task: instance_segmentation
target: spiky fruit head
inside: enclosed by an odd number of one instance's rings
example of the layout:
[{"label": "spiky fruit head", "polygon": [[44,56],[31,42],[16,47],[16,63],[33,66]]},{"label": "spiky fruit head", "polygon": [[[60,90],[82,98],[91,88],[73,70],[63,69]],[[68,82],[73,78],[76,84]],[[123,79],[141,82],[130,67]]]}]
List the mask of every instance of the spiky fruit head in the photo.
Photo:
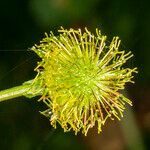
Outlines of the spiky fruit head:
[{"label": "spiky fruit head", "polygon": [[136,72],[136,68],[132,69],[128,68],[123,68],[122,65],[129,59],[133,56],[130,52],[126,53],[119,50],[120,41],[118,37],[114,37],[109,46],[106,40],[106,37],[101,34],[100,30],[96,29],[96,35],[93,34],[85,28],[85,32],[83,34],[79,28],[78,30],[70,29],[68,30],[61,28],[59,36],[56,36],[52,33],[49,35],[46,34],[46,38],[42,40],[40,45],[36,45],[32,48],[42,59],[38,66],[35,70],[39,72],[35,81],[40,82],[41,86],[44,90],[43,95],[41,99],[48,106],[48,110],[44,111],[43,114],[49,117],[51,123],[55,128],[57,122],[61,125],[64,131],[74,130],[76,134],[81,130],[83,134],[87,135],[88,130],[97,124],[98,128],[98,133],[102,132],[101,131],[101,127],[105,122],[108,117],[112,119],[116,117],[119,119],[123,116],[123,112],[125,108],[125,103],[132,104],[132,102],[127,98],[123,96],[120,92],[124,87],[127,82],[133,82],[131,79],[133,78],[132,73]]}]

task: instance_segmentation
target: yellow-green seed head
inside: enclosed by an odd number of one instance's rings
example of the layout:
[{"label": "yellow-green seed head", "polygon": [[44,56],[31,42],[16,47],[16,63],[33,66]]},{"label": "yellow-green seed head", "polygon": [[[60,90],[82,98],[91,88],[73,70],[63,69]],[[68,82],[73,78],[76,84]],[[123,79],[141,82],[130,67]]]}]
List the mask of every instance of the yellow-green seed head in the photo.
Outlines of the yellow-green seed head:
[{"label": "yellow-green seed head", "polygon": [[119,119],[123,116],[123,112],[125,108],[125,103],[132,104],[130,100],[122,95],[119,91],[125,88],[124,87],[127,82],[131,82],[133,72],[136,72],[136,68],[132,69],[122,67],[124,63],[133,56],[130,52],[126,53],[123,51],[119,50],[120,41],[118,37],[114,37],[110,44],[106,41],[106,36],[101,35],[100,30],[96,29],[96,35],[93,34],[85,28],[84,34],[80,29],[76,30],[72,29],[67,30],[62,28],[59,31],[60,35],[56,36],[52,33],[49,35],[46,34],[46,38],[41,41],[40,45],[35,45],[32,49],[41,57],[42,61],[39,63],[37,68],[35,69],[38,73],[35,81],[40,82],[41,86],[44,90],[41,100],[48,105],[48,110],[41,112],[50,118],[51,125],[55,127],[57,122],[61,125],[64,131],[74,130],[76,134],[81,130],[83,134],[87,135],[88,130],[97,124],[98,128],[98,133],[102,132],[101,131],[101,127],[105,122],[108,117],[112,119],[116,117]]}]

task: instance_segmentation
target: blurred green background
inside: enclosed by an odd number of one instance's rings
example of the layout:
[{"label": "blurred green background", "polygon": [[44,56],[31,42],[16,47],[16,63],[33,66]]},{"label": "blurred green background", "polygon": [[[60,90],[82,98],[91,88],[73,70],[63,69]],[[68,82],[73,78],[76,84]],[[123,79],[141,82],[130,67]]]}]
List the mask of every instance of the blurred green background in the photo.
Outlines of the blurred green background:
[{"label": "blurred green background", "polygon": [[103,34],[107,34],[109,41],[114,36],[119,36],[122,41],[121,48],[132,51],[135,56],[129,64],[130,67],[137,66],[139,72],[135,78],[136,84],[128,86],[128,95],[133,101],[133,107],[126,110],[125,116],[122,122],[114,121],[108,121],[103,129],[103,132],[99,135],[96,134],[96,129],[92,129],[86,138],[81,135],[76,136],[72,133],[64,133],[62,129],[59,126],[55,131],[50,125],[48,119],[41,115],[38,111],[44,109],[45,107],[42,103],[38,103],[37,98],[31,99],[27,99],[23,97],[0,103],[0,150],[71,150],[146,150],[150,149],[150,58],[150,15],[149,0],[65,0],[0,0],[0,90],[18,85],[27,80],[29,80],[35,77],[36,73],[33,71],[39,58],[32,52],[27,50],[43,38],[45,32],[52,31],[57,34],[57,30],[62,26],[65,28],[81,28],[88,27],[89,30],[94,31],[97,27],[101,29]]}]

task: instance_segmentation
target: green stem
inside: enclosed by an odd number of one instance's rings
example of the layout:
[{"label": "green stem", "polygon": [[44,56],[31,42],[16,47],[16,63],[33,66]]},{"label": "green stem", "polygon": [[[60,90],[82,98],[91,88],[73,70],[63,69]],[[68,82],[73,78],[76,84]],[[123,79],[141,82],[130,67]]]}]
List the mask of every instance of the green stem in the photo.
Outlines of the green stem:
[{"label": "green stem", "polygon": [[32,81],[34,80],[29,80],[31,81],[24,82],[22,85],[18,86],[8,89],[0,91],[0,102],[8,100],[14,98],[22,96],[27,96],[25,97],[31,98],[35,96],[40,95],[42,94],[42,90],[38,85],[34,85],[33,87]]},{"label": "green stem", "polygon": [[14,98],[21,96],[22,96],[29,90],[31,86],[27,84],[18,86],[8,89],[0,91],[0,102]]}]

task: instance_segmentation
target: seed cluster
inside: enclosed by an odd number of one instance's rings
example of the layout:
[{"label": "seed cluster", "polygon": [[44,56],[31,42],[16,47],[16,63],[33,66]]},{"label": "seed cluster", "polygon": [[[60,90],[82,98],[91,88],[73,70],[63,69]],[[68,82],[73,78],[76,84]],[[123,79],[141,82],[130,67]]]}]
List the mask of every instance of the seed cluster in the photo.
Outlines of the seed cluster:
[{"label": "seed cluster", "polygon": [[131,101],[120,93],[120,90],[123,90],[126,83],[131,81],[133,84],[132,77],[133,79],[132,73],[137,72],[135,67],[134,69],[127,68],[123,68],[123,64],[129,59],[133,56],[131,52],[125,53],[125,51],[119,50],[120,41],[118,37],[114,37],[110,43],[106,42],[106,37],[101,34],[100,30],[96,29],[96,35],[93,34],[85,28],[84,34],[80,29],[76,30],[70,28],[69,30],[61,28],[62,29],[58,31],[60,35],[55,36],[52,32],[43,39],[39,45],[35,45],[32,49],[34,51],[41,57],[42,61],[40,62],[35,70],[38,72],[35,82],[40,82],[41,87],[44,89],[43,95],[40,100],[41,100],[48,106],[47,110],[42,112],[45,116],[49,117],[52,126],[56,127],[57,122],[61,125],[64,131],[74,130],[76,135],[81,129],[83,134],[87,135],[88,130],[97,124],[98,130],[100,134],[102,125],[104,125],[107,118],[115,119],[114,118],[120,119],[123,115],[123,112],[125,108],[125,103],[132,105]]}]

